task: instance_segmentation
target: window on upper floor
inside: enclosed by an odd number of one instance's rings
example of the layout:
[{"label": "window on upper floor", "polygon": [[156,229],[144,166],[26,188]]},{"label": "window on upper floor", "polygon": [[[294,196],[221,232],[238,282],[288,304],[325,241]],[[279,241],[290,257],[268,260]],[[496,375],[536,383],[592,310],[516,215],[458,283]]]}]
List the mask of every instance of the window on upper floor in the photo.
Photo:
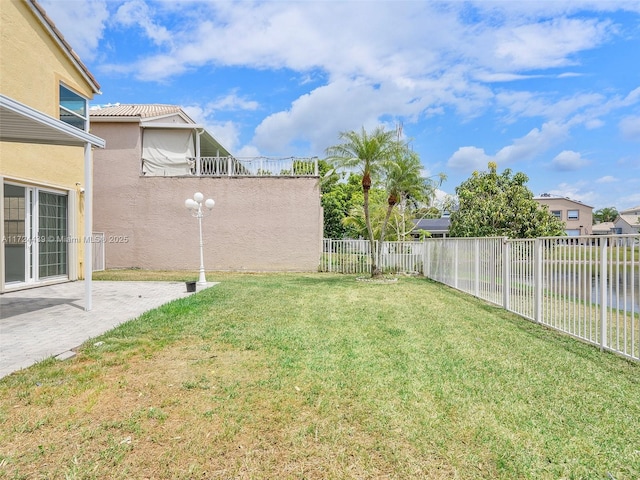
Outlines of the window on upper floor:
[{"label": "window on upper floor", "polygon": [[59,110],[60,120],[82,130],[87,130],[88,120],[88,100],[61,84],[60,85],[59,93],[60,101],[60,105]]},{"label": "window on upper floor", "polygon": [[551,213],[553,216],[559,219],[562,219],[562,214],[561,210],[552,210]]},{"label": "window on upper floor", "polygon": [[567,213],[567,219],[570,220],[578,220],[579,218],[579,210],[568,210]]}]

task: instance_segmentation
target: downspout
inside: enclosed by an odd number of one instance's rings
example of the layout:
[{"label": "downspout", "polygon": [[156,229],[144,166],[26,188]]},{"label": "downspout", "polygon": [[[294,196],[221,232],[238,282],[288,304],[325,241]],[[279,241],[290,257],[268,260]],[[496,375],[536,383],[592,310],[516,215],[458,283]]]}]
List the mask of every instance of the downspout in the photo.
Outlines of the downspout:
[{"label": "downspout", "polygon": [[84,204],[84,271],[85,293],[85,311],[90,311],[92,308],[92,199],[93,195],[92,190],[92,166],[91,145],[88,141],[84,147],[84,181],[85,185]]}]

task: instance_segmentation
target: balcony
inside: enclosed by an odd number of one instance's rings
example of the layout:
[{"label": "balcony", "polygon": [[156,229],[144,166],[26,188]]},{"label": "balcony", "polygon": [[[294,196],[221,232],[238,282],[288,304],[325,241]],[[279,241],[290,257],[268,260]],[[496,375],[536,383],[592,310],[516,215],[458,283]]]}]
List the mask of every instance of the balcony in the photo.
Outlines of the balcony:
[{"label": "balcony", "polygon": [[187,158],[191,175],[203,177],[221,177],[225,176],[234,177],[310,177],[319,175],[317,157],[305,158],[294,157],[280,158],[258,157],[242,158],[227,156],[229,157],[191,157]]}]

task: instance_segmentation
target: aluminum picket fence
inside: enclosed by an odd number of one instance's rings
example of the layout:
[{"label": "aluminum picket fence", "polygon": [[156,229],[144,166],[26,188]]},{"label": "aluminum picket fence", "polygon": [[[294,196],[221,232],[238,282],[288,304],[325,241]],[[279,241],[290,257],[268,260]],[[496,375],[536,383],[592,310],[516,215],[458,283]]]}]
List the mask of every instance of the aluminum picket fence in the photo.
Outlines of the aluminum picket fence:
[{"label": "aluminum picket fence", "polygon": [[[636,361],[640,361],[640,235],[613,235],[609,236],[553,237],[533,239],[479,238],[457,238],[427,239],[421,242],[384,242],[381,266],[384,272],[421,273],[427,277],[502,307],[528,319]],[[370,274],[369,243],[364,240],[337,240],[325,239],[323,254],[320,267],[321,271],[363,274]]]},{"label": "aluminum picket fence", "polygon": [[[323,239],[323,252],[320,267],[320,271],[356,274],[370,274],[371,270],[370,257],[370,244],[368,240],[358,239],[342,239],[338,240]],[[379,267],[386,273],[422,273],[425,247],[421,242],[384,242],[382,248],[383,253]]]}]

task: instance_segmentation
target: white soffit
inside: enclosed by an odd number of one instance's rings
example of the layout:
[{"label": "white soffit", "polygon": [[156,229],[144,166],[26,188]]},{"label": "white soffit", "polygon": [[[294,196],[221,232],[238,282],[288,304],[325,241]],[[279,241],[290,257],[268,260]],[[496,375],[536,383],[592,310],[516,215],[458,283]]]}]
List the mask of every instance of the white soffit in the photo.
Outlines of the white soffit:
[{"label": "white soffit", "polygon": [[0,141],[26,143],[72,146],[83,146],[88,143],[95,147],[105,148],[105,140],[45,114],[0,93]]}]

